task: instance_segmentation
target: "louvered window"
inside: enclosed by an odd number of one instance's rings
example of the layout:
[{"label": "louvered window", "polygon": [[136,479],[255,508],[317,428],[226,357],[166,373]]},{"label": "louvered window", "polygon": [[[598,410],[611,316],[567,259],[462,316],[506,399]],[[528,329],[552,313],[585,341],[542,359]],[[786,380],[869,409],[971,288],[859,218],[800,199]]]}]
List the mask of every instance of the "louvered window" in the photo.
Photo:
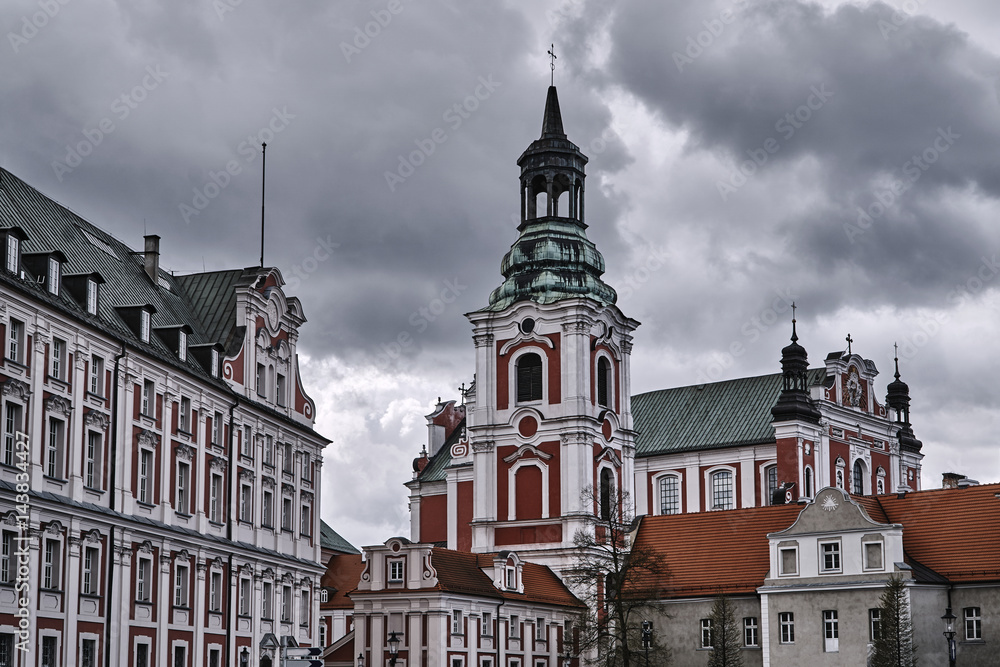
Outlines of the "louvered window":
[{"label": "louvered window", "polygon": [[517,401],[522,402],[542,400],[542,363],[540,358],[536,353],[522,355],[517,361]]}]

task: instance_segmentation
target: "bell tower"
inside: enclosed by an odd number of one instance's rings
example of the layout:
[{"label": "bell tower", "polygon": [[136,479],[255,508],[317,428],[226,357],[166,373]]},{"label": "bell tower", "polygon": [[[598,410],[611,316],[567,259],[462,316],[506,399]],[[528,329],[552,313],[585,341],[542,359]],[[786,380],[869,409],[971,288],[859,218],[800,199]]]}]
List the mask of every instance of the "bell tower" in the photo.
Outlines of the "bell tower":
[{"label": "bell tower", "polygon": [[[616,305],[617,293],[601,279],[605,267],[602,255],[586,235],[584,190],[586,157],[565,135],[556,88],[548,88],[541,134],[519,158],[521,198],[519,236],[501,262],[502,284],[491,293],[487,307],[469,314],[476,348],[476,383],[467,397],[467,458],[473,480],[471,535],[472,551],[483,552],[510,549],[560,571],[572,564],[573,535],[621,489],[631,495],[635,449],[629,400],[632,333],[640,323],[624,316]],[[584,498],[586,489],[594,489],[596,497]]]}]

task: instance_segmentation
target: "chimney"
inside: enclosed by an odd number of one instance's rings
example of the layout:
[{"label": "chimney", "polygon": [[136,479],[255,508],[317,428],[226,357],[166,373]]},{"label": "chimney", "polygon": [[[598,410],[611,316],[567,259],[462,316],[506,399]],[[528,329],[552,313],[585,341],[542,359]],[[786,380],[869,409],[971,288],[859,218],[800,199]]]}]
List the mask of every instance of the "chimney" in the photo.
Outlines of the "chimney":
[{"label": "chimney", "polygon": [[160,237],[157,235],[146,235],[144,238],[144,270],[150,278],[154,285],[158,285],[159,279],[159,245]]},{"label": "chimney", "polygon": [[955,473],[947,472],[942,474],[942,489],[954,489],[959,487],[960,480],[966,479],[967,476]]}]

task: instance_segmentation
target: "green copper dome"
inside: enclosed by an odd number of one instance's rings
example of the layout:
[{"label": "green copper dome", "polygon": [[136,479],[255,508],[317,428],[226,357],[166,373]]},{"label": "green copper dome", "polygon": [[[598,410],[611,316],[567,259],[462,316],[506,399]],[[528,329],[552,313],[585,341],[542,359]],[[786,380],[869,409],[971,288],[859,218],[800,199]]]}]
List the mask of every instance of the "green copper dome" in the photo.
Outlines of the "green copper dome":
[{"label": "green copper dome", "polygon": [[[503,284],[492,292],[487,310],[500,311],[517,302],[528,300],[546,304],[572,298],[590,298],[604,305],[615,304],[617,293],[600,279],[606,268],[602,255],[585,234],[584,213],[584,169],[587,159],[565,136],[555,87],[549,87],[541,135],[520,157],[522,197],[520,235],[502,261]],[[536,216],[536,197],[546,201],[544,212]]]}]

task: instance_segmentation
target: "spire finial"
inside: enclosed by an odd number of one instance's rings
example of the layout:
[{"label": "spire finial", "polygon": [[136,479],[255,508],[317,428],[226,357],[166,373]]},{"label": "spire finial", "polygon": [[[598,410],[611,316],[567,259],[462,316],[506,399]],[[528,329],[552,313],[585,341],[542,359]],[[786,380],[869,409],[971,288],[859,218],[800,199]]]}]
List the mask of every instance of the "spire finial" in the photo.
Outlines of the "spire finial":
[{"label": "spire finial", "polygon": [[793,342],[797,342],[798,338],[797,339],[796,326],[796,320],[795,315],[796,305],[794,300],[791,305],[792,312],[793,318],[792,316],[792,321],[793,329],[791,339]]},{"label": "spire finial", "polygon": [[550,50],[547,52],[550,57],[551,78],[550,85],[554,86],[554,81],[555,61],[557,57],[554,52],[554,43],[550,45]]},{"label": "spire finial", "polygon": [[848,344],[848,355],[852,355],[852,343],[854,342],[852,337],[850,333],[848,333],[845,340]]},{"label": "spire finial", "polygon": [[898,380],[900,379],[900,375],[898,363],[898,344],[894,342],[894,351],[895,373],[895,379]]}]

